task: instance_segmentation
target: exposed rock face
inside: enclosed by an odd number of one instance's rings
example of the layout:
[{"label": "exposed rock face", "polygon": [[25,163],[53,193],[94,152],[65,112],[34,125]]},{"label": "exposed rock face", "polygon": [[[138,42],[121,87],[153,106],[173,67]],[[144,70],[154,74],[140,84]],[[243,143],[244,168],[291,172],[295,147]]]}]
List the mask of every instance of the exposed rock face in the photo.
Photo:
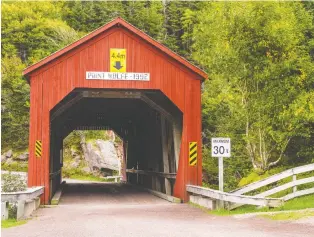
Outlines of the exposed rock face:
[{"label": "exposed rock face", "polygon": [[92,142],[86,142],[85,134],[82,132],[78,132],[80,139],[81,153],[71,149],[70,153],[72,158],[71,161],[67,160],[63,167],[67,169],[78,168],[85,173],[92,173],[95,175],[99,175],[103,176],[112,175],[114,171],[120,171],[121,167],[121,158],[123,155],[123,146],[120,150],[116,148],[114,143],[115,137],[111,135],[111,140],[103,140],[99,139]]},{"label": "exposed rock face", "polygon": [[119,170],[120,164],[116,150],[113,143],[111,141],[97,140],[96,141],[97,148],[93,147],[91,143],[87,143],[86,148],[85,159],[89,165],[90,169],[95,170],[105,169],[114,170]]}]

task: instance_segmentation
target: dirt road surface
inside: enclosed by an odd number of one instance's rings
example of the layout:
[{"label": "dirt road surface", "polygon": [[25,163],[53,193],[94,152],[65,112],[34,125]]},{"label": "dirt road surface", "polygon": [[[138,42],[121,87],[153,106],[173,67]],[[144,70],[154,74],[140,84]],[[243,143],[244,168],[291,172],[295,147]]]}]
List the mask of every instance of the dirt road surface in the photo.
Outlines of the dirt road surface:
[{"label": "dirt road surface", "polygon": [[65,192],[58,206],[42,208],[35,212],[34,217],[24,225],[1,230],[2,237],[88,237],[121,236],[165,237],[169,236],[178,237],[196,237],[200,236],[213,237],[296,237],[314,237],[314,226],[309,224],[300,223],[278,222],[256,217],[243,220],[234,218],[229,216],[225,217],[210,215],[197,208],[193,207],[188,204],[173,204],[127,185],[102,183],[73,183],[66,185]]}]

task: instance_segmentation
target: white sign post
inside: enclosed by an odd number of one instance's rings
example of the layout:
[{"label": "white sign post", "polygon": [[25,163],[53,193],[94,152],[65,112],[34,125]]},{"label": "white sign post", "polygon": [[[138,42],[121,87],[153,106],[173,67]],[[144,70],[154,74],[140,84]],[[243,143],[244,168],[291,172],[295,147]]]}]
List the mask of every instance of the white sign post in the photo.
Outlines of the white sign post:
[{"label": "white sign post", "polygon": [[[223,157],[230,157],[231,155],[231,145],[230,138],[213,138],[212,137],[211,142],[212,157],[218,157],[219,161],[219,190],[222,191],[223,191],[224,182],[223,181]],[[223,207],[223,202],[220,202],[220,207],[224,208]]]}]

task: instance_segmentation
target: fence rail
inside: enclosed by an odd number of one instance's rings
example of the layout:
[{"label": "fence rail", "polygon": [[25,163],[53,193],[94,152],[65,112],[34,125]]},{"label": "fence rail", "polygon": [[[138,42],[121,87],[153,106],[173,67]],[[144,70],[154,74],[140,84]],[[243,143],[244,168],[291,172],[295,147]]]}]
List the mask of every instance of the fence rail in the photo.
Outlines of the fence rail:
[{"label": "fence rail", "polygon": [[[187,185],[187,191],[193,195],[198,195],[206,198],[228,202],[228,209],[233,209],[246,204],[261,206],[276,207],[282,205],[286,201],[297,197],[314,193],[314,187],[302,190],[298,190],[297,187],[304,184],[314,183],[314,176],[300,179],[297,179],[297,175],[308,172],[314,171],[314,164],[310,164],[302,166],[293,168],[272,176],[245,186],[229,193],[202,187],[191,185]],[[292,176],[292,181],[270,189],[266,191],[260,193],[253,196],[245,195],[247,193],[258,189],[267,185],[272,184],[281,180]],[[292,187],[292,192],[282,197],[278,198],[271,198],[267,196],[269,196],[288,189]]]},{"label": "fence rail", "polygon": [[[297,186],[303,184],[314,183],[314,176],[297,180],[297,175],[308,172],[314,171],[314,164],[305,165],[293,168],[274,175],[264,179],[245,186],[231,192],[233,194],[244,194],[258,189],[265,186],[279,181],[286,178],[292,177],[292,181],[255,195],[253,197],[266,197],[288,189],[293,188],[292,193],[286,195],[280,198],[286,201],[298,197],[314,193],[314,188],[311,188],[297,191]],[[242,206],[243,204],[235,203],[232,205],[230,205],[230,209],[233,209]]]},{"label": "fence rail", "polygon": [[242,194],[255,190],[259,188],[278,181],[291,176],[307,172],[312,171],[314,170],[314,163],[312,164],[306,165],[293,168],[274,175],[270,177],[264,179],[253,183],[232,191],[232,193],[237,194]]},{"label": "fence rail", "polygon": [[283,204],[283,200],[279,198],[267,198],[250,196],[242,195],[238,195],[230,193],[220,191],[202,187],[191,185],[187,185],[187,191],[195,195],[201,195],[201,196],[217,200],[220,200],[226,202],[239,203],[244,204],[248,204],[260,206],[264,206],[277,207]]}]

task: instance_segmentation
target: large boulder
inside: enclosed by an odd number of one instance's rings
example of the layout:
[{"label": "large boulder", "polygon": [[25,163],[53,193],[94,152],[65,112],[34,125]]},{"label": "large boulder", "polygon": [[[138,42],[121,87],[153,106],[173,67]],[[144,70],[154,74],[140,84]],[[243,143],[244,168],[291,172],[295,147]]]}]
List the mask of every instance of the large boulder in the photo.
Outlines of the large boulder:
[{"label": "large boulder", "polygon": [[13,151],[12,150],[8,150],[8,151],[2,154],[1,157],[1,162],[6,162],[8,158],[9,159],[12,158],[13,154]]},{"label": "large boulder", "polygon": [[29,153],[27,152],[25,152],[21,154],[14,158],[17,160],[23,161],[27,161],[29,157]]},{"label": "large boulder", "polygon": [[120,163],[117,154],[116,150],[113,143],[111,141],[97,140],[96,141],[97,148],[94,147],[91,143],[87,143],[86,148],[86,153],[85,158],[89,165],[90,169],[95,170],[106,169],[115,170],[119,170]]},{"label": "large boulder", "polygon": [[6,153],[6,157],[9,158],[11,158],[13,155],[13,151],[12,150],[8,150]]},{"label": "large boulder", "polygon": [[117,151],[112,141],[96,140],[96,143],[99,149],[104,162],[104,163],[108,166],[103,168],[106,168],[114,170],[119,170],[120,164],[120,160],[118,156]]}]

